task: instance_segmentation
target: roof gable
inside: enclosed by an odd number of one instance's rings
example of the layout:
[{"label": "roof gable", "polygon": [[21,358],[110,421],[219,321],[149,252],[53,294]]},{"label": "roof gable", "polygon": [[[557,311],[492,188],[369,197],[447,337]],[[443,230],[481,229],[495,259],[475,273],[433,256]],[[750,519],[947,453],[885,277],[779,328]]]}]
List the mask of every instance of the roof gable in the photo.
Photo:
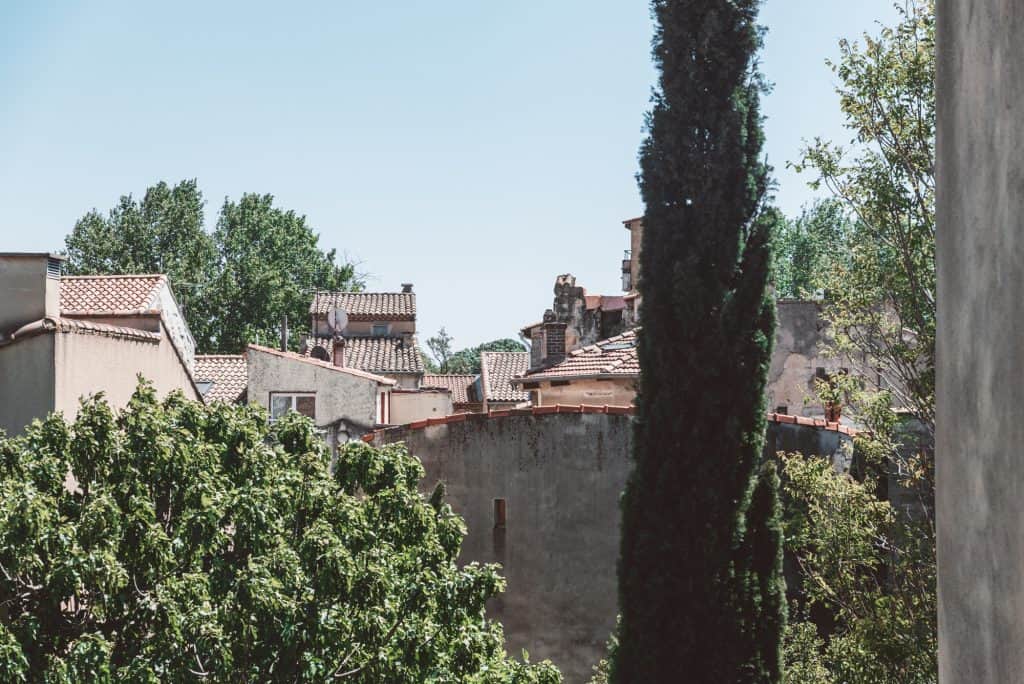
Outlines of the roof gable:
[{"label": "roof gable", "polygon": [[511,383],[512,378],[525,372],[529,366],[529,352],[488,352],[481,352],[481,376],[483,380],[483,387],[488,401],[511,402],[527,401],[529,394],[514,387]]},{"label": "roof gable", "polygon": [[154,274],[139,275],[62,276],[60,287],[60,307],[62,315],[117,315],[153,313],[160,309],[160,292],[167,282],[166,276]]}]

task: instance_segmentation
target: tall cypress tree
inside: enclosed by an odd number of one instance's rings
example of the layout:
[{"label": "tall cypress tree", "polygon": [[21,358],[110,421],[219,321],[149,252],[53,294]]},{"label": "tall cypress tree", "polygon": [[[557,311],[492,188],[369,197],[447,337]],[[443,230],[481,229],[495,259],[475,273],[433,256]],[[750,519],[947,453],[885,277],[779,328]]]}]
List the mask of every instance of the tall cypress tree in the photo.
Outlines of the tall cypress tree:
[{"label": "tall cypress tree", "polygon": [[761,159],[762,137],[759,97],[764,88],[755,59],[762,33],[756,22],[759,0],[652,0],[652,12],[657,24],[652,53],[661,73],[648,120],[649,135],[641,149],[639,179],[645,205],[640,285],[643,327],[639,345],[642,373],[635,437],[635,466],[624,497],[620,574],[621,638],[613,669],[613,680],[622,684],[776,682],[781,679],[780,646],[784,614],[776,477],[761,465],[765,424],[764,394],[774,329],[774,305],[767,291],[771,225],[763,210],[769,190],[769,169]]}]

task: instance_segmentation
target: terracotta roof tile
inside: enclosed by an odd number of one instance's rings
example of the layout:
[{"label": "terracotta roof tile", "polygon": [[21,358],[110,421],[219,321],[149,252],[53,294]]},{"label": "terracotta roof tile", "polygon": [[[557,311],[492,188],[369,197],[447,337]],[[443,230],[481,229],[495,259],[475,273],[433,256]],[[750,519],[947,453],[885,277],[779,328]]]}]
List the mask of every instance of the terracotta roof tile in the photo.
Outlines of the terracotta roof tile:
[{"label": "terracotta roof tile", "polygon": [[121,314],[140,313],[154,310],[158,307],[159,287],[167,281],[165,275],[104,275],[102,276],[65,276],[61,278],[60,295],[60,306],[62,314],[77,313],[114,313]]},{"label": "terracotta roof tile", "polygon": [[564,379],[576,377],[614,376],[631,377],[638,377],[640,370],[636,346],[638,329],[632,329],[621,334],[570,352],[564,361],[548,367],[526,372],[514,381],[515,384],[545,379]]},{"label": "terracotta roof tile", "polygon": [[452,374],[440,375],[437,374],[433,375],[423,375],[421,383],[421,388],[443,388],[448,390],[451,394],[452,401],[454,405],[471,403],[474,401],[469,395],[469,391],[477,376],[473,375],[456,375]]},{"label": "terracotta roof tile", "polygon": [[529,366],[529,352],[481,352],[481,373],[487,401],[516,402],[529,400],[529,393],[516,389],[510,382],[512,378],[525,372]]},{"label": "terracotta roof tile", "polygon": [[315,294],[310,307],[310,313],[316,315],[325,315],[339,306],[344,308],[350,320],[359,321],[391,320],[412,321],[416,316],[416,301],[414,293],[366,293],[344,292],[324,292]]},{"label": "terracotta roof tile", "polygon": [[196,355],[196,366],[194,375],[197,383],[212,382],[213,384],[203,397],[205,402],[220,401],[230,403],[237,403],[244,402],[247,388],[247,369],[246,360],[243,355]]},{"label": "terracotta roof tile", "polygon": [[[408,341],[401,337],[347,337],[345,341],[345,366],[373,373],[424,373],[423,361],[415,337]],[[318,347],[324,350],[328,361],[333,361],[333,339],[318,337],[307,340],[305,355],[310,356],[313,349]]]}]

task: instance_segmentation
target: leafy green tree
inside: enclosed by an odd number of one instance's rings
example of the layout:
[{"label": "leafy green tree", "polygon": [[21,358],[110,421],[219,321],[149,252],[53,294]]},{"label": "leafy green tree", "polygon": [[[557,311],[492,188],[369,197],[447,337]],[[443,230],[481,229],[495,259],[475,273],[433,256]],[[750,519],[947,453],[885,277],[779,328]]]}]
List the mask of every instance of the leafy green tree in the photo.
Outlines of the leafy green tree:
[{"label": "leafy green tree", "polygon": [[[934,545],[914,521],[877,496],[878,482],[873,476],[861,481],[834,470],[829,460],[793,454],[782,457],[786,506],[786,550],[795,561],[800,573],[801,619],[790,624],[786,642],[786,682],[794,684],[875,684],[923,684],[937,681],[937,637]],[[810,614],[829,615],[828,633],[820,635]]]},{"label": "leafy green tree", "polygon": [[[351,264],[338,264],[335,250],[323,251],[318,244],[319,239],[301,215],[275,207],[271,195],[245,194],[237,203],[225,199],[213,234],[203,230],[203,199],[195,181],[184,181],[171,188],[162,182],[148,189],[141,203],[126,195],[106,217],[93,210],[80,219],[66,241],[71,274],[167,273],[201,352],[238,352],[249,342],[276,342],[283,315],[294,326],[308,322],[308,308],[313,290],[357,290],[363,287]],[[299,337],[292,336],[293,347]]]},{"label": "leafy green tree", "polygon": [[775,229],[773,279],[777,297],[807,298],[826,288],[829,273],[835,268],[848,264],[846,245],[849,222],[842,203],[833,199],[816,201],[803,209],[800,216],[795,219],[787,220],[780,216]]},{"label": "leafy green tree", "polygon": [[446,331],[443,326],[439,331],[436,336],[429,338],[426,343],[432,356],[433,366],[440,373],[445,374],[449,373],[449,363],[453,353],[452,346],[453,339]]},{"label": "leafy green tree", "polygon": [[824,273],[824,284],[830,295],[825,317],[832,323],[833,349],[849,359],[865,378],[893,394],[896,401],[934,432],[935,305],[935,184],[934,1],[914,0],[897,8],[902,18],[896,27],[884,27],[878,37],[865,36],[863,45],[842,40],[840,61],[830,65],[839,79],[840,104],[854,142],[846,148],[817,138],[794,167],[817,175],[812,186],[826,188],[853,218],[843,245],[849,259],[836,262]]},{"label": "leafy green tree", "polygon": [[351,264],[337,265],[335,249],[325,252],[319,248],[317,235],[308,225],[304,216],[275,207],[272,195],[244,194],[238,202],[224,201],[214,235],[220,267],[214,279],[197,337],[203,339],[203,348],[223,352],[239,351],[249,342],[277,340],[282,315],[286,315],[293,324],[309,321],[308,309],[313,290],[359,290],[362,286]]},{"label": "leafy green tree", "polygon": [[448,362],[449,372],[455,374],[477,374],[481,372],[481,353],[487,351],[522,352],[527,348],[520,342],[510,338],[503,338],[480,344],[475,347],[461,350],[453,354]]},{"label": "leafy green tree", "polygon": [[130,195],[122,196],[118,204],[105,217],[94,209],[79,219],[65,241],[68,260],[68,270],[71,275],[145,273],[163,273],[168,275],[187,313],[193,295],[210,277],[216,267],[216,252],[212,238],[203,228],[203,197],[195,179],[182,181],[172,187],[161,181],[148,189],[140,202]]},{"label": "leafy green tree", "polygon": [[[800,572],[801,590],[819,604],[835,609],[836,625],[817,649],[834,682],[934,682],[937,656],[934,501],[935,333],[935,34],[935,8],[932,0],[917,0],[897,6],[901,20],[860,44],[842,41],[840,61],[830,65],[839,79],[840,103],[854,141],[845,148],[819,139],[806,149],[797,169],[816,173],[815,186],[827,188],[851,218],[843,245],[847,259],[834,262],[819,276],[828,294],[823,312],[831,334],[826,351],[843,358],[854,372],[840,379],[854,417],[871,430],[857,440],[870,476],[861,489],[824,471],[793,477],[788,489],[798,505],[816,505],[827,514],[812,523]],[[886,507],[873,519],[864,513],[877,491],[870,475],[876,471],[886,480],[888,495],[900,498],[900,507]],[[844,503],[856,493],[855,506]]]},{"label": "leafy green tree", "polygon": [[258,407],[206,406],[174,394],[160,403],[150,385],[142,383],[127,407],[116,415],[99,396],[86,401],[71,425],[58,414],[34,423],[21,438],[0,438],[0,677],[5,682],[219,681],[486,682],[549,684],[560,680],[551,664],[531,665],[506,659],[500,626],[484,618],[485,602],[503,588],[495,567],[472,564],[460,568],[456,561],[466,527],[444,502],[440,486],[428,499],[417,492],[423,467],[400,446],[377,450],[363,444],[345,446],[330,473],[329,457],[311,422],[293,413],[269,426],[265,412]]},{"label": "leafy green tree", "polygon": [[759,96],[764,86],[755,64],[762,31],[756,24],[758,0],[653,0],[655,24],[654,57],[661,75],[640,157],[640,185],[646,207],[641,281],[644,327],[639,339],[641,378],[634,446],[635,466],[624,495],[622,548],[619,569],[622,620],[611,679],[616,682],[779,682],[781,677],[781,644],[785,605],[782,599],[781,558],[774,472],[762,468],[765,386],[774,328],[774,305],[767,292],[773,214],[765,212],[770,172],[761,159],[762,135]]}]

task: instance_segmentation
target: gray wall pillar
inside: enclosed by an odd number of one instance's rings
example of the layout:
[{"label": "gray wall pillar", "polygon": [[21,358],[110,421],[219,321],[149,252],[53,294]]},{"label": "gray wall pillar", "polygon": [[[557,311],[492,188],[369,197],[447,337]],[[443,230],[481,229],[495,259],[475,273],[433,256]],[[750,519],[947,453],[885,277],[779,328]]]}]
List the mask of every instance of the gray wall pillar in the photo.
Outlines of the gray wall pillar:
[{"label": "gray wall pillar", "polygon": [[940,642],[940,684],[1024,682],[1024,230],[1024,2],[1020,0],[938,0],[938,18],[938,329],[937,493]]}]

